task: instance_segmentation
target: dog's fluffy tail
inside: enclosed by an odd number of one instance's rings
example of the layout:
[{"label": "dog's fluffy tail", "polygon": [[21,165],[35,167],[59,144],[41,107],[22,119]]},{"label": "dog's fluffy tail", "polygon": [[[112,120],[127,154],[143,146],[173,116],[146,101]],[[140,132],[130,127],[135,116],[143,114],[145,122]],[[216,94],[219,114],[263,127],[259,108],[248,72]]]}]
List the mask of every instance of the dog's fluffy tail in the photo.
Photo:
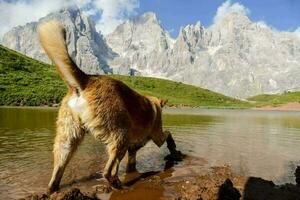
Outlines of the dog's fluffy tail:
[{"label": "dog's fluffy tail", "polygon": [[60,74],[62,79],[65,81],[68,86],[77,92],[79,92],[84,89],[87,78],[88,80],[88,75],[81,71],[71,59],[68,53],[66,43],[65,34],[65,29],[59,22],[55,21],[50,21],[42,23],[38,27],[38,33],[40,42],[45,51],[50,59],[55,65]]}]

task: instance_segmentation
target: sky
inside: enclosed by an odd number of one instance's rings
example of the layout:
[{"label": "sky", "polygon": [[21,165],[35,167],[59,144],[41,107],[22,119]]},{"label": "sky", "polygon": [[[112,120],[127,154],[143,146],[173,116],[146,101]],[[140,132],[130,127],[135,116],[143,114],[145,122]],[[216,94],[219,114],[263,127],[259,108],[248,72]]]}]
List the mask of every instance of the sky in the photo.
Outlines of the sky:
[{"label": "sky", "polygon": [[[138,12],[142,13],[146,11],[154,11],[157,15],[165,29],[172,31],[172,36],[177,36],[180,27],[189,24],[193,24],[199,21],[207,27],[214,22],[214,18],[217,12],[218,8],[224,4],[225,0],[152,0],[141,0]],[[248,10],[248,16],[252,21],[259,22],[257,21],[263,22],[276,29],[282,31],[295,31],[300,25],[300,0],[241,0],[237,1],[233,0],[228,2],[232,5],[240,5]]]},{"label": "sky", "polygon": [[104,34],[110,33],[121,23],[125,20],[149,11],[155,12],[157,16],[164,28],[175,38],[178,34],[180,27],[190,24],[194,24],[199,20],[206,28],[232,11],[247,15],[251,20],[268,26],[278,31],[288,31],[292,32],[296,31],[300,35],[300,0],[208,0],[0,0],[0,38],[2,38],[3,34],[13,27],[19,25],[23,25],[28,22],[35,21],[51,12],[56,11],[63,7],[75,3],[83,10],[85,14],[89,15],[95,20],[96,28]]}]

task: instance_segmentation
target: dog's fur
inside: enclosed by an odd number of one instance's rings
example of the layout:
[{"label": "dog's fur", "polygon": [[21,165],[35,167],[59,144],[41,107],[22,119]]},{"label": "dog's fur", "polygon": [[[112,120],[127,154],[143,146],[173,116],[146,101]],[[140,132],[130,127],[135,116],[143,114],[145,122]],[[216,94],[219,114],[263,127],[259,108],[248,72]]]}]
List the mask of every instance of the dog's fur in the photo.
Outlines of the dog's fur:
[{"label": "dog's fur", "polygon": [[121,188],[121,183],[118,177],[118,170],[119,164],[128,150],[128,157],[127,172],[135,170],[136,156],[137,150],[146,144],[147,141],[152,140],[159,147],[167,140],[169,151],[174,155],[180,153],[176,150],[176,146],[170,132],[162,130],[162,108],[166,102],[155,97],[149,96],[144,96],[131,89],[122,82],[103,75],[96,76],[88,75],[82,72],[70,58],[67,50],[65,38],[65,30],[62,25],[54,21],[50,21],[39,25],[38,30],[40,41],[43,47],[51,60],[56,66],[59,73],[62,78],[68,86],[68,91],[61,104],[57,121],[57,130],[54,147],[54,167],[52,177],[48,186],[48,191],[51,193],[57,190],[65,168],[70,159],[86,133],[90,133],[107,145],[109,157],[103,173],[104,176],[113,187],[117,188]]}]

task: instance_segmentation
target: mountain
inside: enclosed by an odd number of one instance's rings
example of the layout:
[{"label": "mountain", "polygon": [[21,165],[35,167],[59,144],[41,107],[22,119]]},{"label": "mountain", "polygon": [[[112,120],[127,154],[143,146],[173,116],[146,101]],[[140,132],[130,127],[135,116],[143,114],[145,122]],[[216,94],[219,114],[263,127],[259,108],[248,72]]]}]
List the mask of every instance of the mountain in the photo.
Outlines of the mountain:
[{"label": "mountain", "polygon": [[205,28],[199,21],[196,25],[191,25],[181,28],[179,35],[175,40],[171,39],[162,27],[153,13],[146,13],[146,14],[121,24],[114,32],[106,37],[108,45],[120,55],[114,59],[114,62],[110,62],[110,67],[116,67],[131,68],[138,74],[145,76],[153,76],[162,77],[210,89],[233,97],[244,98],[264,93],[280,93],[287,90],[300,89],[300,39],[295,33],[275,31],[268,27],[260,23],[254,23],[246,16],[240,14],[234,13],[228,15],[208,28]]},{"label": "mountain", "polygon": [[156,64],[154,64],[153,60],[157,56],[164,58],[164,53],[172,46],[174,42],[171,38],[165,31],[160,24],[155,14],[150,12],[135,18],[131,20],[129,20],[117,27],[115,31],[111,34],[107,35],[106,39],[107,43],[112,49],[112,50],[118,54],[109,64],[113,68],[114,73],[128,74],[133,69],[141,75],[155,76],[158,77],[160,76],[160,70],[156,68]]},{"label": "mountain", "polygon": [[102,35],[97,32],[94,24],[89,18],[82,14],[80,10],[75,6],[60,10],[62,11],[50,14],[36,22],[27,23],[27,25],[15,27],[4,35],[3,40],[3,45],[9,48],[25,54],[30,57],[34,58],[47,63],[51,63],[44,51],[40,46],[36,30],[39,23],[50,20],[55,19],[64,24],[66,28],[66,34],[68,49],[72,58],[82,70],[89,74],[99,74],[107,73],[111,70],[107,64],[107,60],[113,58],[114,54],[104,41]]},{"label": "mountain", "polygon": [[[65,85],[55,70],[55,67],[33,59],[14,51],[0,45],[0,105],[32,106],[53,105],[57,105],[65,94],[67,89]],[[235,107],[241,108],[250,107],[249,103],[228,97],[208,90],[193,86],[162,79],[144,77],[126,76],[113,76],[113,77],[126,83],[127,85],[141,93],[147,95],[157,96],[169,100],[168,105],[179,106],[189,106],[222,107],[226,107],[230,108]]]},{"label": "mountain", "polygon": [[200,22],[182,27],[176,39],[171,38],[154,13],[149,12],[126,21],[118,26],[113,33],[103,36],[95,30],[94,24],[77,9],[73,8],[50,14],[38,22],[30,23],[24,26],[14,28],[6,34],[3,40],[4,45],[39,60],[47,61],[47,59],[39,46],[35,31],[38,23],[47,19],[57,18],[65,24],[69,33],[67,38],[69,52],[74,61],[87,73],[107,73],[132,75],[151,76],[173,80],[209,89],[235,98],[245,98],[260,94],[281,93],[285,91],[300,90],[300,38],[296,33],[288,32],[279,32],[261,23],[252,22],[248,17],[237,13],[231,13],[208,27],[204,27]]}]

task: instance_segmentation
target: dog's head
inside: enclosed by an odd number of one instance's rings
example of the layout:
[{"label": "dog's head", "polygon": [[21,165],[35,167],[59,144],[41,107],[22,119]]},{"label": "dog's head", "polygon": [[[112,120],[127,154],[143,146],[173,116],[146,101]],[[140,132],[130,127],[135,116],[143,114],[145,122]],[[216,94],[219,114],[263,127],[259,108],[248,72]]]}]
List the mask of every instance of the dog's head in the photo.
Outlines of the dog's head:
[{"label": "dog's head", "polygon": [[159,101],[159,103],[162,109],[167,103],[169,101],[166,99],[158,99]]},{"label": "dog's head", "polygon": [[150,96],[148,96],[148,100],[149,98],[150,100],[151,101],[161,108],[162,108],[167,104],[168,100],[162,99],[156,97]]}]

